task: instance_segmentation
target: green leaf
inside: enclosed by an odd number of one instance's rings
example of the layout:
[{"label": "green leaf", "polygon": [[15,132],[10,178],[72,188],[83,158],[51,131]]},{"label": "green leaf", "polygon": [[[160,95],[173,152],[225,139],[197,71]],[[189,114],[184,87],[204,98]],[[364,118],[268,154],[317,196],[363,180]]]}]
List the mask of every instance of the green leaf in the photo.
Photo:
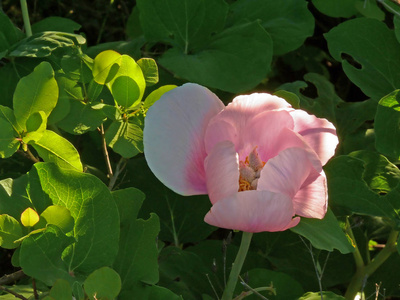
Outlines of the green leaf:
[{"label": "green leaf", "polygon": [[68,264],[70,271],[81,272],[87,274],[105,265],[109,265],[113,262],[118,250],[119,230],[119,218],[117,208],[107,187],[95,176],[73,170],[64,170],[51,163],[37,163],[34,166],[38,173],[44,192],[49,195],[52,200],[54,205],[65,206],[70,212],[75,221],[73,232],[73,236],[76,241],[72,246],[66,249],[63,253],[63,258]]},{"label": "green leaf", "polygon": [[[309,292],[305,294],[301,297],[297,299],[299,300],[320,300],[321,298],[321,294],[319,293]],[[326,300],[345,300],[345,298],[336,294],[332,293],[334,292],[328,292],[324,291],[322,292],[323,296],[323,299]]]},{"label": "green leaf", "polygon": [[47,17],[32,25],[32,30],[33,34],[46,31],[52,31],[65,32],[73,34],[81,28],[81,25],[80,25],[72,20],[67,18],[53,16],[51,17]]},{"label": "green leaf", "polygon": [[127,121],[122,121],[113,122],[107,130],[105,134],[105,138],[107,145],[113,149],[117,153],[126,158],[130,158],[134,156],[143,151],[143,131],[141,127],[137,124],[133,123],[134,119],[132,118]]},{"label": "green leaf", "polygon": [[74,241],[74,237],[68,237],[61,232],[61,230],[54,226],[50,225],[41,233],[32,235],[23,240],[20,252],[20,264],[26,274],[42,281],[51,287],[57,279],[63,279],[71,283],[75,280],[70,276],[67,265],[61,258],[61,256],[66,247]]},{"label": "green leaf", "polygon": [[146,86],[151,86],[159,82],[158,68],[156,63],[154,59],[150,58],[142,58],[137,61],[137,62],[140,67],[141,68],[146,82]]},{"label": "green leaf", "polygon": [[379,103],[376,113],[375,120],[376,147],[378,151],[392,158],[399,159],[400,157],[400,96],[400,90],[397,90],[382,98]]},{"label": "green leaf", "polygon": [[279,90],[273,94],[284,99],[290,104],[293,108],[298,109],[300,108],[300,100],[298,96],[294,93],[288,91],[283,90]]},{"label": "green leaf", "polygon": [[185,243],[193,243],[198,242],[208,237],[216,228],[211,226],[204,222],[204,217],[209,210],[211,206],[208,196],[203,195],[187,197],[176,194],[168,189],[156,178],[147,165],[144,157],[138,157],[128,161],[127,166],[127,178],[130,178],[133,186],[143,191],[146,195],[146,199],[141,210],[140,216],[146,216],[153,212],[157,214],[161,221],[161,230],[159,236],[160,240],[172,242],[178,245]]},{"label": "green leaf", "polygon": [[48,224],[56,225],[60,229],[66,234],[71,231],[74,227],[74,220],[70,212],[67,208],[63,206],[51,205],[46,208],[40,215],[40,221],[35,225],[35,229],[40,228],[44,228]]},{"label": "green leaf", "polygon": [[16,179],[9,178],[0,181],[0,212],[7,214],[19,220],[22,213],[27,207],[32,207],[39,213],[43,212],[45,208],[51,204],[49,197],[43,190],[37,173],[34,167],[30,172]]},{"label": "green leaf", "polygon": [[133,298],[137,299],[160,300],[166,300],[164,299],[173,300],[183,300],[182,296],[179,296],[166,288],[160,286],[154,285],[145,285],[140,283],[132,287],[132,291],[126,292],[122,291],[117,299],[124,300],[129,300]]},{"label": "green leaf", "polygon": [[176,1],[172,0],[163,1],[151,0],[138,0],[137,5],[139,9],[141,26],[147,40],[153,42],[161,41],[170,44],[179,48],[186,53],[189,51],[200,48],[209,43],[212,38],[212,35],[222,30],[224,26],[225,20],[228,10],[228,6],[224,1],[218,0],[180,0]]},{"label": "green leaf", "polygon": [[127,76],[117,76],[111,86],[111,92],[116,102],[120,105],[125,108],[131,107],[137,100],[140,96],[140,90],[138,84],[131,78]]},{"label": "green leaf", "polygon": [[143,108],[143,113],[145,114],[150,107],[158,100],[160,99],[163,94],[175,88],[177,86],[175,85],[164,85],[153,91],[147,96],[143,104],[142,110]]},{"label": "green leaf", "polygon": [[295,227],[291,229],[294,232],[303,236],[307,238],[315,248],[329,251],[333,251],[333,249],[337,249],[343,254],[354,252],[354,248],[351,244],[343,231],[340,226],[335,216],[330,209],[328,210],[325,216],[322,220],[302,218],[300,223]]},{"label": "green leaf", "polygon": [[72,290],[71,286],[69,282],[63,279],[57,279],[51,289],[48,295],[54,299],[61,300],[71,300],[72,296]]},{"label": "green leaf", "polygon": [[97,299],[110,300],[115,299],[118,295],[121,289],[121,279],[117,272],[112,269],[108,267],[103,267],[96,270],[89,275],[84,282],[84,288],[86,293],[90,299]]},{"label": "green leaf", "polygon": [[346,156],[340,156],[330,160],[324,168],[328,179],[328,190],[330,203],[334,211],[338,209],[345,214],[357,213],[362,215],[379,216],[394,220],[396,219],[396,213],[391,203],[371,190],[363,179],[363,175],[365,170],[363,161],[357,158]]},{"label": "green leaf", "polygon": [[159,285],[163,286],[180,295],[186,300],[191,300],[198,299],[198,295],[205,294],[214,295],[212,288],[205,274],[208,274],[208,270],[199,256],[191,252],[186,251],[176,247],[171,246],[163,249],[160,254],[159,258],[160,278]]},{"label": "green leaf", "polygon": [[83,169],[79,154],[73,145],[66,139],[50,130],[46,130],[43,134],[42,138],[37,141],[32,143],[32,145],[38,153],[41,158],[45,161],[55,162],[59,167],[69,169],[74,169],[82,171]]},{"label": "green leaf", "polygon": [[313,5],[322,13],[328,16],[337,18],[341,17],[346,18],[348,18],[352,16],[357,13],[357,8],[356,10],[355,3],[359,0],[337,0],[333,1],[319,0],[312,0]]},{"label": "green leaf", "polygon": [[80,101],[74,100],[68,100],[69,104],[69,114],[56,124],[65,131],[72,134],[79,135],[94,130],[102,124],[106,120],[104,113],[100,110],[92,108],[92,104],[85,104]]},{"label": "green leaf", "polygon": [[56,105],[58,97],[58,88],[51,65],[47,62],[42,62],[35,68],[33,72],[19,81],[16,88],[13,99],[13,107],[16,120],[20,128],[26,129],[26,123],[30,116],[36,112],[43,111],[47,118]]},{"label": "green leaf", "polygon": [[[0,11],[0,53],[1,53],[9,49],[12,45],[16,43],[20,40],[24,38],[24,34],[13,24],[8,16],[2,11]],[[2,57],[1,54],[0,57]]]},{"label": "green leaf", "polygon": [[32,227],[39,221],[39,217],[38,213],[34,210],[32,208],[28,207],[21,215],[21,222],[23,226],[28,227]]},{"label": "green leaf", "polygon": [[269,35],[256,20],[255,22],[238,25],[234,27],[228,28],[220,33],[215,35],[212,40],[200,51],[186,54],[181,50],[177,48],[173,48],[166,51],[157,62],[177,75],[189,81],[194,82],[210,87],[236,93],[254,88],[258,84],[265,78],[270,69],[273,51],[272,48],[272,41]]},{"label": "green leaf", "polygon": [[121,294],[129,294],[132,290],[132,284],[139,281],[148,284],[153,284],[157,283],[159,277],[158,272],[158,252],[156,240],[160,229],[159,219],[155,214],[151,214],[149,219],[145,220],[141,219],[137,219],[137,214],[141,206],[144,199],[144,194],[138,190],[133,188],[116,191],[112,193],[118,207],[121,218],[121,234],[120,238],[119,251],[114,263],[113,268],[120,274],[122,282],[122,289]]},{"label": "green leaf", "polygon": [[119,63],[121,55],[116,52],[111,50],[107,50],[100,53],[95,57],[92,71],[94,79],[98,84],[104,85],[112,80],[115,76],[120,66]]},{"label": "green leaf", "polygon": [[351,157],[355,157],[364,161],[365,165],[365,169],[363,175],[363,180],[366,182],[370,189],[381,195],[389,192],[393,189],[396,188],[400,181],[400,171],[397,166],[393,164],[385,157],[375,152],[363,150],[354,152],[350,154]]},{"label": "green leaf", "polygon": [[31,141],[37,141],[41,139],[43,135],[46,130],[47,124],[47,119],[46,115],[43,111],[39,111],[34,113],[30,115],[26,123],[26,131],[27,131],[26,135],[22,139],[24,143],[28,143]]},{"label": "green leaf", "polygon": [[271,36],[273,43],[273,49],[274,55],[282,55],[298,48],[304,43],[305,39],[313,35],[314,31],[314,17],[307,8],[307,1],[291,0],[282,1],[266,0],[241,0],[233,3],[230,8],[230,19],[235,24],[245,21],[253,21],[260,20],[262,26]]},{"label": "green leaf", "polygon": [[13,126],[15,133],[21,134],[23,130],[18,126],[14,113],[12,109],[6,106],[0,105],[0,119],[3,119],[7,121]]},{"label": "green leaf", "polygon": [[86,43],[86,39],[80,35],[63,32],[51,31],[37,33],[31,36],[22,40],[11,48],[9,54],[6,56],[15,57],[43,57],[50,56],[55,49],[66,48],[74,48],[78,46],[82,45]]},{"label": "green leaf", "polygon": [[[336,60],[342,63],[343,70],[351,81],[355,84],[368,96],[376,100],[381,98],[396,89],[400,84],[400,75],[397,71],[400,67],[400,57],[396,54],[400,53],[400,45],[396,39],[393,31],[387,28],[385,24],[374,19],[360,18],[356,18],[342,23],[324,35],[328,42],[328,47],[331,54]],[[385,44],[385,48],[380,46]]]},{"label": "green leaf", "polygon": [[[269,299],[281,300],[292,299],[296,299],[304,293],[302,286],[295,280],[285,273],[277,272],[266,269],[257,268],[249,271],[246,273],[246,277],[248,280],[247,284],[253,288],[266,287],[271,286],[276,292],[276,296],[270,291],[260,291],[260,295],[261,294]],[[235,290],[235,294],[238,295],[243,291],[243,287],[240,282],[238,282]],[[259,296],[253,294],[246,298],[250,300],[259,299]]]},{"label": "green leaf", "polygon": [[20,146],[20,142],[15,138],[15,132],[12,126],[7,120],[0,118],[0,129],[1,127],[0,134],[0,158],[6,158],[11,156],[17,151]]},{"label": "green leaf", "polygon": [[89,66],[93,64],[93,60],[85,55],[78,55],[75,54],[71,55],[64,55],[61,60],[61,65],[62,69],[68,77],[79,82],[86,83],[90,82],[93,78],[91,69]]},{"label": "green leaf", "polygon": [[19,244],[14,242],[23,236],[22,228],[20,224],[17,220],[10,216],[6,214],[2,214],[1,216],[0,214],[0,246],[3,248],[8,249],[12,249],[16,248],[20,245]]}]

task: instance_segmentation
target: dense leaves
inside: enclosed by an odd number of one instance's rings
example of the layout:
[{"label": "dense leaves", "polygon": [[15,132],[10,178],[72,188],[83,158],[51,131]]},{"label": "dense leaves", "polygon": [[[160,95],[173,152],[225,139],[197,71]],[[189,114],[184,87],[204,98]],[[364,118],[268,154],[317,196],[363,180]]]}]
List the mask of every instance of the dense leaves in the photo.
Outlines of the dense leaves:
[{"label": "dense leaves", "polygon": [[[28,278],[12,280],[0,277],[1,299],[14,299],[13,292],[28,299],[72,299],[220,299],[225,288],[240,244],[241,233],[218,229],[205,223],[203,218],[212,207],[207,195],[180,196],[162,185],[147,166],[143,138],[147,111],[166,93],[187,81],[207,86],[227,105],[238,93],[269,92],[286,99],[293,107],[329,120],[335,125],[340,142],[335,155],[324,167],[327,178],[329,208],[323,220],[302,218],[298,226],[283,232],[255,233],[234,292],[235,299],[258,299],[258,293],[269,299],[322,299],[353,299],[362,290],[365,298],[399,297],[400,159],[399,95],[400,79],[400,6],[390,0],[308,0],[163,0],[113,1],[95,0],[65,6],[62,2],[36,3],[31,13],[32,35],[28,34],[27,12],[12,1],[5,1],[0,12],[0,233],[0,269],[9,275],[20,268]],[[178,148],[164,150],[180,152]]]}]

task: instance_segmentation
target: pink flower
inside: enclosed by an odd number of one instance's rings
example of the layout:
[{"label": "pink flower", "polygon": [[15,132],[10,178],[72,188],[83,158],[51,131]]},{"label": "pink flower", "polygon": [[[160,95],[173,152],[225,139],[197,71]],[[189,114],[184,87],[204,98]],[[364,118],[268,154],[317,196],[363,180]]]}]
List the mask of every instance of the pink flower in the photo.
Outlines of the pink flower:
[{"label": "pink flower", "polygon": [[205,222],[218,227],[250,232],[273,231],[282,231],[297,225],[301,217],[314,218],[323,218],[327,209],[327,192],[326,179],[322,166],[333,156],[338,141],[335,128],[329,121],[310,115],[303,111],[293,109],[284,99],[265,93],[258,93],[236,97],[229,105],[225,106],[217,96],[204,87],[194,84],[186,84],[168,92],[150,108],[145,119],[144,138],[145,157],[151,170],[167,187],[182,195],[208,194],[212,205],[210,210],[205,217]]}]

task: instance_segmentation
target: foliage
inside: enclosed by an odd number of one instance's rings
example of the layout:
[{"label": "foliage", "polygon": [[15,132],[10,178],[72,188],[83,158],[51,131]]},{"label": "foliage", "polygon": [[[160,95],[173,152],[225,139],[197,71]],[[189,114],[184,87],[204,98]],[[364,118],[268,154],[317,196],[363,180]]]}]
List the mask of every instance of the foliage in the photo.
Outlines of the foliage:
[{"label": "foliage", "polygon": [[[21,21],[27,13],[12,1],[4,1],[0,17],[0,233],[1,269],[10,276],[0,277],[0,299],[13,299],[16,294],[22,299],[179,299],[214,299],[221,296],[239,244],[241,233],[219,230],[204,223],[203,218],[211,206],[206,196],[181,197],[164,187],[150,172],[143,154],[143,131],[147,110],[166,92],[185,82],[195,82],[210,88],[227,103],[238,93],[269,92],[284,98],[295,107],[329,120],[336,125],[340,143],[335,156],[326,166],[330,208],[324,220],[303,219],[297,227],[285,232],[255,234],[235,292],[238,299],[255,299],[258,293],[269,299],[322,299],[353,299],[358,291],[368,296],[386,292],[376,298],[400,297],[399,280],[400,180],[399,161],[400,153],[399,100],[400,78],[400,6],[388,0],[307,0],[138,0],[134,2],[95,0],[68,7],[57,1],[57,9],[44,2],[37,3],[32,14],[32,35],[26,34],[31,24]],[[86,16],[84,11],[101,11],[103,15]]]}]

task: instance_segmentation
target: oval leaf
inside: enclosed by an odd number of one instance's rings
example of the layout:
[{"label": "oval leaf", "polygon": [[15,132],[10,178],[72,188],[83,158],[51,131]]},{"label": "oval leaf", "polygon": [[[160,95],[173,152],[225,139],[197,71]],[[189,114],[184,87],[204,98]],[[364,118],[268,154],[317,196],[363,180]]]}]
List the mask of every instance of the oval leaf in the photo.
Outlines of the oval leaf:
[{"label": "oval leaf", "polygon": [[117,297],[121,289],[121,279],[118,273],[112,269],[108,267],[103,267],[96,270],[89,275],[86,279],[84,283],[84,288],[86,293],[90,299],[98,299],[111,300]]},{"label": "oval leaf", "polygon": [[26,210],[25,209],[21,215],[21,223],[26,227],[33,227],[39,220],[39,216],[36,211],[35,212],[32,208],[28,207]]},{"label": "oval leaf", "polygon": [[1,214],[3,215],[0,215],[0,246],[3,248],[8,249],[12,249],[16,248],[20,245],[19,244],[14,242],[23,236],[22,228],[20,224],[17,220],[10,216],[5,214]]}]

